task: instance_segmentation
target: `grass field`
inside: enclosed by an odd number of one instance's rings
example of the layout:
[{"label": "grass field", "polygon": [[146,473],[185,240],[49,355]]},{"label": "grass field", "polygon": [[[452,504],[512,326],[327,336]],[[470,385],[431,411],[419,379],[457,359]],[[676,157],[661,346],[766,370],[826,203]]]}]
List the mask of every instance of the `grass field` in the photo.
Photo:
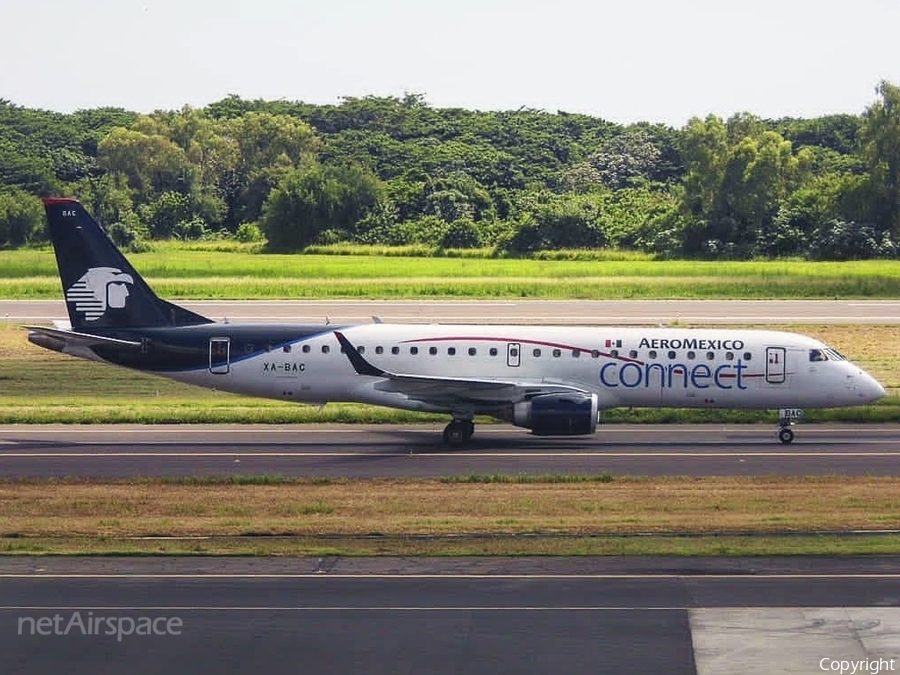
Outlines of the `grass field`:
[{"label": "grass field", "polygon": [[[134,265],[161,296],[173,298],[270,298],[531,297],[601,299],[606,298],[836,298],[883,298],[900,296],[900,261],[822,262],[790,261],[746,262],[619,260],[559,260],[333,255],[263,255],[244,251],[220,252],[164,245],[157,251],[128,256]],[[60,290],[53,253],[48,250],[0,251],[0,298],[59,298]]]},{"label": "grass field", "polygon": [[[0,480],[0,553],[60,553],[83,551],[111,553],[166,552],[253,554],[526,554],[666,553],[675,554],[777,554],[807,552],[897,552],[900,538],[852,535],[850,531],[895,528],[900,518],[900,478],[843,477],[787,478],[612,478],[608,476],[551,476],[536,478],[469,477],[461,479],[291,479],[272,477],[238,479],[66,480]],[[162,536],[181,539],[158,541]]]}]

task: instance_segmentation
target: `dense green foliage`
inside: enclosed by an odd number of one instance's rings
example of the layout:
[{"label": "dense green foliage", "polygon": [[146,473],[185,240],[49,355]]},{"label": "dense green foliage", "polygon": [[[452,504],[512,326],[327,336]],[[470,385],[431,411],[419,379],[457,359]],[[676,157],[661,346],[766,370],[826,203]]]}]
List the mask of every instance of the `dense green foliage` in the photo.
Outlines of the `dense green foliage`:
[{"label": "dense green foliage", "polygon": [[44,234],[39,196],[73,193],[98,216],[121,245],[137,250],[148,237],[190,239],[228,237],[255,242],[264,234],[272,251],[299,251],[312,244],[414,245],[429,248],[489,248],[501,255],[527,255],[561,249],[624,248],[665,257],[749,258],[787,256],[834,260],[897,256],[900,231],[900,88],[882,81],[874,102],[860,115],[835,115],[814,119],[765,120],[750,114],[690,120],[682,129],[644,123],[623,126],[585,115],[528,110],[493,112],[430,108],[421,96],[346,98],[339,106],[227,98],[206,107],[141,115],[117,109],[79,111],[70,115],[22,108],[0,99],[0,248],[39,242]]}]

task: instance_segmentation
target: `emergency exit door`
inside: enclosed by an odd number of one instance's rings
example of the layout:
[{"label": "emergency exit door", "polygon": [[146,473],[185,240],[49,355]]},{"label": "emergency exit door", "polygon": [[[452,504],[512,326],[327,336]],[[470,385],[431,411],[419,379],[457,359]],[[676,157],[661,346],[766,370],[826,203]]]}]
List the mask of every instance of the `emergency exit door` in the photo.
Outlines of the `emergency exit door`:
[{"label": "emergency exit door", "polygon": [[520,343],[508,343],[507,360],[508,367],[519,367],[521,362],[521,347]]}]

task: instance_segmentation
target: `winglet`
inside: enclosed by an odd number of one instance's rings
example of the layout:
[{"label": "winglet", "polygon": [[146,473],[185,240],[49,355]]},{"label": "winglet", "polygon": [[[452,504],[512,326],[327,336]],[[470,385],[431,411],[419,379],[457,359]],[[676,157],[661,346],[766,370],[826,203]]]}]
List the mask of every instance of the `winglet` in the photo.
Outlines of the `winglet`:
[{"label": "winglet", "polygon": [[377,376],[384,376],[386,372],[374,366],[365,359],[360,353],[341,332],[335,331],[334,333],[351,363],[356,371],[358,375]]}]

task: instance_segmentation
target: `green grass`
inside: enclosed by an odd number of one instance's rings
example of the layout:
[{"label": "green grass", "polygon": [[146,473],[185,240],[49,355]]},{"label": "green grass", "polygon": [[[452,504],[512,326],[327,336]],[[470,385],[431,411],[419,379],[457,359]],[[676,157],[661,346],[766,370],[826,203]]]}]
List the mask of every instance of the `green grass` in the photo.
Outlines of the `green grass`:
[{"label": "green grass", "polygon": [[639,556],[644,555],[669,556],[874,555],[896,555],[900,550],[900,535],[845,536],[823,535],[767,536],[705,536],[693,537],[643,536],[523,537],[519,538],[455,536],[427,538],[400,536],[329,537],[226,537],[206,539],[125,539],[114,537],[0,537],[0,555],[193,556],[545,556]]},{"label": "green grass", "polygon": [[[757,298],[790,297],[826,298],[873,297],[900,297],[900,261],[823,262],[791,261],[742,262],[680,261],[658,261],[611,256],[603,260],[563,259],[559,260],[337,255],[266,255],[247,252],[252,245],[238,245],[226,253],[210,253],[213,241],[200,246],[161,244],[156,251],[129,256],[133,264],[161,296],[174,298],[481,297],[609,298],[700,298],[723,297]],[[61,293],[53,254],[48,250],[0,251],[0,298],[59,298]],[[579,252],[557,252],[557,257],[579,257]]]},{"label": "green grass", "polygon": [[[579,555],[622,554],[713,555],[889,553],[900,552],[900,536],[856,532],[896,527],[898,509],[896,477],[730,477],[610,478],[601,475],[580,480],[554,475],[526,480],[495,475],[487,480],[395,479],[335,479],[260,477],[231,478],[51,479],[0,479],[0,554],[51,553],[290,555]],[[158,537],[180,537],[161,542]]]}]

